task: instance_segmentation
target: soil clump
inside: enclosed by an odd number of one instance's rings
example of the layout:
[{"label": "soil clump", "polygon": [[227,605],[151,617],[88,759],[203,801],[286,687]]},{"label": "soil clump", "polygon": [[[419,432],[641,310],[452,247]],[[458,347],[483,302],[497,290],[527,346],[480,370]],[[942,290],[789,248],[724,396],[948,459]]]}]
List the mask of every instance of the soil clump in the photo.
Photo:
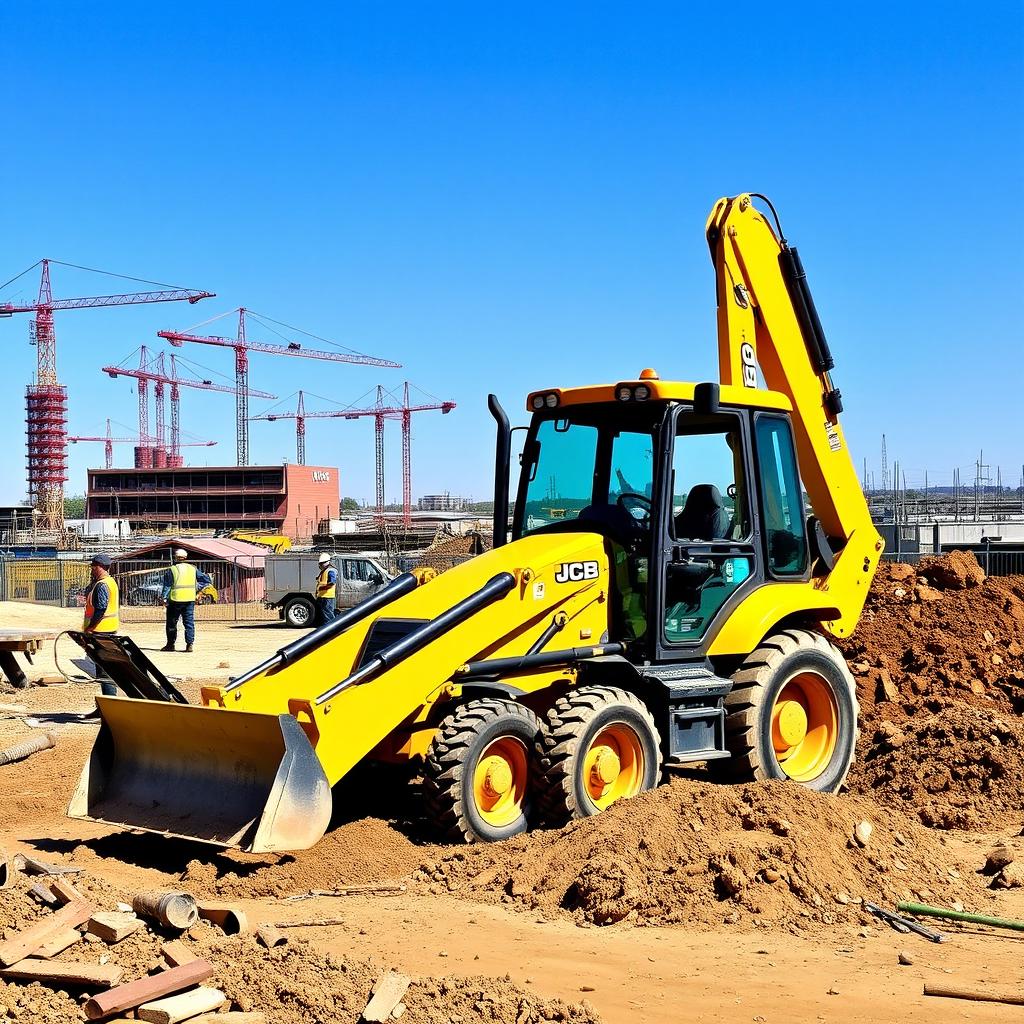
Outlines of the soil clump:
[{"label": "soil clump", "polygon": [[840,643],[856,679],[863,720],[858,758],[848,779],[850,789],[912,812],[931,828],[995,829],[1024,814],[1024,635],[1024,577],[987,578],[972,554],[958,551],[916,565],[884,563],[877,573],[861,621],[852,637]]}]

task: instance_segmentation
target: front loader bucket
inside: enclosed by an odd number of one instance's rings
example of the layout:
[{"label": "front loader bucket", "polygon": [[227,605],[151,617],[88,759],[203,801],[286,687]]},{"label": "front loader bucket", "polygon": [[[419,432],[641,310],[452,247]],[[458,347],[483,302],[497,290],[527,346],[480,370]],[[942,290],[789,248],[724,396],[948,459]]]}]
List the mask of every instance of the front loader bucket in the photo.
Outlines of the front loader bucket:
[{"label": "front loader bucket", "polygon": [[295,717],[124,698],[97,697],[102,727],[67,810],[70,817],[196,840],[257,853],[311,848],[324,834],[332,811],[331,789],[317,755]]}]

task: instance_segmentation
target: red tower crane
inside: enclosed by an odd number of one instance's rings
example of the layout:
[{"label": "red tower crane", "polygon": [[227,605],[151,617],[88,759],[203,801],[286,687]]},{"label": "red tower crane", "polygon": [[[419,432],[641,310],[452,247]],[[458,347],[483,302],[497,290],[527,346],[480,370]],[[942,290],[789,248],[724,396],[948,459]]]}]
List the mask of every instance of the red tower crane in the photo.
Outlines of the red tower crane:
[{"label": "red tower crane", "polygon": [[[248,352],[253,351],[271,354],[393,368],[400,368],[402,364],[356,352],[352,350],[334,352],[305,348],[299,342],[289,341],[287,345],[270,344],[247,339],[246,326],[247,313],[261,323],[265,320],[292,331],[298,330],[240,306],[237,310],[238,316],[237,334],[234,339],[212,335],[200,335],[188,332],[158,331],[159,336],[180,347],[186,342],[232,348],[235,352],[237,460],[238,465],[247,465],[249,458],[248,429]],[[297,331],[310,337],[316,337],[303,331]],[[221,316],[230,315],[237,311],[233,310]]]},{"label": "red tower crane", "polygon": [[[111,432],[111,420],[106,419],[106,434],[102,436],[69,435],[67,439],[70,443],[87,442],[104,442],[105,448],[105,468],[109,469],[113,468],[113,445],[117,443],[127,443],[138,444],[141,439],[128,437],[112,437]],[[184,442],[181,447],[206,447],[215,446],[217,441],[206,441]]]},{"label": "red tower crane", "polygon": [[[29,497],[39,512],[41,528],[59,532],[63,530],[63,485],[67,478],[67,389],[59,382],[56,365],[56,342],[53,313],[58,310],[78,309],[177,301],[196,302],[215,295],[206,291],[159,286],[161,290],[59,299],[53,299],[50,274],[50,260],[45,259],[28,270],[41,265],[41,277],[36,303],[0,303],[0,317],[21,313],[35,313],[35,321],[30,327],[30,342],[37,346],[37,370],[35,383],[26,389],[27,434],[27,473]],[[20,274],[2,287],[11,284]]]},{"label": "red tower crane", "polygon": [[[104,366],[101,370],[116,379],[119,375],[136,379],[139,398],[139,443],[143,452],[160,450],[161,440],[164,435],[162,394],[164,385],[170,385],[170,441],[167,456],[170,465],[180,465],[180,387],[214,392],[235,393],[236,387],[214,383],[211,379],[200,379],[179,375],[175,355],[171,355],[170,374],[163,372],[162,352],[157,360],[150,360],[145,346],[140,346],[140,366],[136,369],[119,366]],[[156,428],[157,444],[153,447],[153,438],[149,431],[148,387],[149,381],[154,381],[154,388],[157,392]],[[276,395],[256,389],[249,389],[248,394],[254,397],[276,399]],[[147,457],[143,453],[142,460],[144,467]]]},{"label": "red tower crane", "polygon": [[384,487],[384,421],[388,419],[399,420],[402,425],[403,523],[408,526],[411,520],[411,419],[413,413],[436,410],[446,414],[456,408],[454,400],[411,405],[409,394],[409,382],[404,382],[401,404],[394,404],[394,398],[378,384],[375,405],[361,409],[351,408],[311,412],[305,412],[303,391],[299,391],[296,412],[267,413],[251,418],[255,421],[275,421],[281,419],[294,419],[296,423],[296,451],[299,464],[305,464],[305,420],[312,418],[333,418],[354,419],[373,416],[375,421],[375,495],[378,516],[382,516],[385,502]]}]

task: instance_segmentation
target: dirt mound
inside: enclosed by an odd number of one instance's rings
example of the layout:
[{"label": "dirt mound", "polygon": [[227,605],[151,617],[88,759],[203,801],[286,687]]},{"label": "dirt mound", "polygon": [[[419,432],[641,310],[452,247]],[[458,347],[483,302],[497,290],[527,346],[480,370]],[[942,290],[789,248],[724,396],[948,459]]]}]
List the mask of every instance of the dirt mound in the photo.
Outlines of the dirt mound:
[{"label": "dirt mound", "polygon": [[312,849],[269,861],[264,858],[246,858],[240,855],[219,858],[217,863],[196,860],[190,863],[181,880],[196,894],[244,898],[296,895],[312,890],[390,881],[404,877],[420,865],[424,849],[417,846],[402,833],[383,820],[369,818],[343,825],[328,834]]},{"label": "dirt mound", "polygon": [[[291,935],[288,945],[270,951],[259,945],[251,935],[227,939],[215,926],[201,921],[182,938],[189,948],[217,965],[217,973],[206,983],[222,989],[238,1010],[264,1009],[275,1024],[356,1023],[383,968],[371,961],[318,952],[309,942]],[[551,1021],[572,1024],[598,1024],[599,1019],[588,1006],[540,999],[513,985],[508,978],[414,979],[405,998],[407,1012],[403,1018],[413,1024],[437,1024],[456,1020],[464,1024],[546,1024]],[[62,989],[0,981],[0,1018],[43,1024],[79,1024],[82,1018],[76,988]],[[144,928],[114,945],[83,940],[53,959],[66,962],[107,963],[125,968],[124,982],[143,977],[161,962],[160,946],[166,938]],[[27,896],[27,880],[0,894],[0,932],[5,938],[48,913]],[[109,909],[116,903],[112,886],[84,878],[75,884],[100,906]]]},{"label": "dirt mound", "polygon": [[[301,940],[273,950],[265,950],[246,937],[219,943],[216,954],[224,965],[215,980],[242,1010],[272,1008],[276,1024],[308,1024],[312,1021],[357,1022],[382,968],[371,963],[321,953]],[[490,1022],[497,1024],[546,1024],[551,1021],[572,1024],[597,1024],[599,1018],[588,1006],[539,999],[505,979],[486,978],[415,979],[403,999],[407,1009],[402,1019],[410,1024],[432,1024]]]},{"label": "dirt mound", "polygon": [[881,565],[855,635],[840,644],[857,679],[863,720],[858,760],[847,782],[852,790],[910,810],[931,827],[993,829],[1024,813],[1024,728],[1019,717],[1024,710],[1024,577],[987,578],[971,553],[955,552],[923,561],[917,568],[904,564]]},{"label": "dirt mound", "polygon": [[[860,920],[860,897],[891,904],[901,899],[957,900],[967,885],[949,874],[941,840],[896,811],[879,816],[877,805],[865,797],[823,795],[782,782],[729,786],[678,780],[555,832],[537,832],[492,846],[466,848],[425,863],[417,877],[471,898],[509,900],[541,911],[569,911],[582,921],[603,925],[623,920],[655,924],[717,925],[725,922],[787,926],[797,930]],[[874,827],[864,848],[852,837],[857,823],[866,820]]]}]

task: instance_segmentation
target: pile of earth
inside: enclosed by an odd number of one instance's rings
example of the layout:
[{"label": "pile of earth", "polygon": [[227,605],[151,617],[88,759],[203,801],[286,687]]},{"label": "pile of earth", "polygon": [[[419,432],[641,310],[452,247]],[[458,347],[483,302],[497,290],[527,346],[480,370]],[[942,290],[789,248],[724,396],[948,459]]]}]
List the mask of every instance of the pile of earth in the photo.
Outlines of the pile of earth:
[{"label": "pile of earth", "polygon": [[314,889],[322,890],[345,886],[374,884],[400,880],[417,868],[422,861],[424,848],[413,843],[407,836],[387,822],[375,817],[344,824],[329,833],[311,849],[270,859],[238,854],[224,854],[212,860],[195,860],[189,863],[180,880],[196,895],[242,898],[279,897],[302,894]]},{"label": "pile of earth", "polygon": [[[864,796],[822,794],[781,781],[728,787],[678,778],[674,782],[615,805],[598,816],[578,821],[559,831],[538,831],[497,844],[450,850],[441,858],[426,860],[415,877],[434,891],[447,890],[476,899],[509,901],[542,912],[570,912],[580,921],[607,925],[622,920],[643,924],[781,926],[796,931],[868,922],[859,902],[864,898],[890,905],[903,898],[947,903],[970,899],[972,885],[951,869],[943,839],[897,811],[879,815],[877,804]],[[863,846],[854,835],[859,824]]]},{"label": "pile of earth", "polygon": [[[181,939],[189,949],[217,966],[217,973],[204,984],[223,990],[234,1007],[243,1010],[263,1009],[275,1024],[307,1024],[310,1020],[357,1024],[374,985],[385,970],[373,961],[320,952],[304,939],[292,937],[287,945],[269,950],[258,944],[252,935],[229,937],[202,921]],[[589,1005],[542,999],[527,992],[506,978],[427,978],[414,978],[403,1000],[407,1009],[402,1019],[410,1024],[556,1024],[599,1024],[599,1018]],[[0,981],[0,1018],[42,1024],[79,1024],[83,1017],[76,989]],[[53,960],[111,964],[125,967],[124,983],[142,977],[161,966],[160,946],[167,938],[144,928],[115,944],[82,940]],[[27,895],[27,883],[22,882],[0,893],[0,933],[5,938],[49,913]],[[82,878],[75,886],[99,905],[112,910],[117,900],[111,885]]]},{"label": "pile of earth", "polygon": [[913,812],[930,827],[981,830],[1000,828],[1024,816],[1024,646],[1024,577],[987,578],[971,553],[957,552],[923,561],[917,566],[887,562],[879,568],[859,626],[851,638],[840,643],[855,675],[862,714],[862,729],[858,759],[848,780],[850,789]]}]

